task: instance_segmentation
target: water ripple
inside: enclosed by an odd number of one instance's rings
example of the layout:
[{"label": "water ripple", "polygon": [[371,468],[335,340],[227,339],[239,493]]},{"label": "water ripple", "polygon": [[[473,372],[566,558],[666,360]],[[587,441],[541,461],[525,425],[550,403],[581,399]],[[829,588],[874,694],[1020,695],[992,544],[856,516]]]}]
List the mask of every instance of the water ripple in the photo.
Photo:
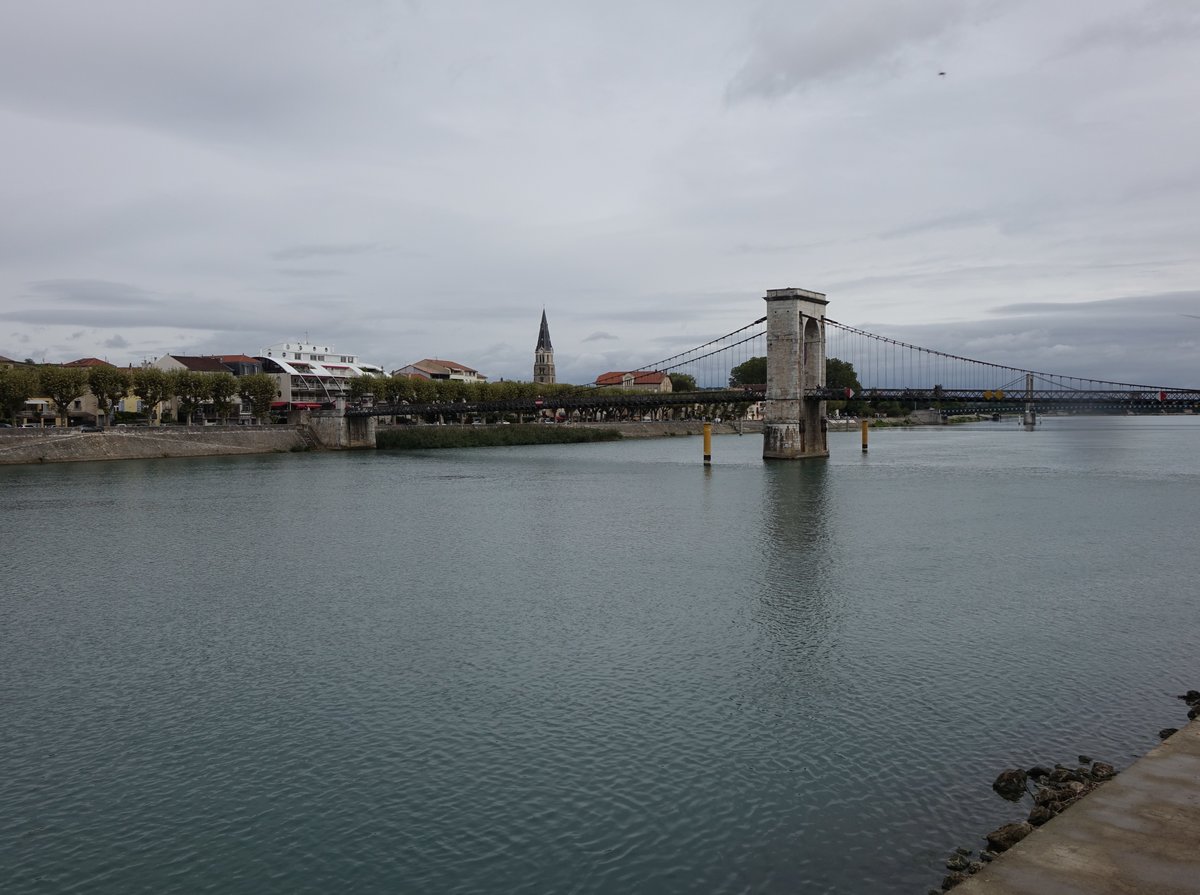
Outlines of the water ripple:
[{"label": "water ripple", "polygon": [[[1146,436],[1119,419],[1079,466],[1072,459],[1092,430],[1026,433],[987,429],[879,434],[868,458],[842,451],[828,465],[762,466],[754,439],[718,439],[717,468],[703,474],[691,440],[375,457],[312,455],[0,471],[7,514],[0,514],[0,684],[6,723],[0,730],[0,871],[7,892],[865,892],[918,891],[936,882],[945,853],[1013,815],[988,789],[998,768],[1092,754],[1123,765],[1153,744],[1153,731],[1182,717],[1173,694],[1193,686],[1198,558],[1189,534],[1200,487],[1194,426]],[[72,560],[58,563],[45,550],[71,532]],[[1142,460],[1136,475],[1125,469],[1127,444]]]}]

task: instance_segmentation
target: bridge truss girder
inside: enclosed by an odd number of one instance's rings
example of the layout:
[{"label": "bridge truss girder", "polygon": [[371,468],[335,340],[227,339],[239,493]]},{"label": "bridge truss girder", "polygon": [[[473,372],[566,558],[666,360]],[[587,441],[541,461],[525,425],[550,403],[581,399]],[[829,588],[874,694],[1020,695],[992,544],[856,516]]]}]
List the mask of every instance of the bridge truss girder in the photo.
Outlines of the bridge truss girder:
[{"label": "bridge truss girder", "polygon": [[[924,407],[951,407],[960,412],[970,409],[983,413],[1020,411],[1029,400],[1042,409],[1065,408],[1106,412],[1128,410],[1185,409],[1200,408],[1200,390],[1167,390],[1161,400],[1157,391],[1111,390],[1075,391],[1047,389],[1007,392],[1003,398],[985,397],[985,390],[928,389],[869,389],[848,399],[857,402],[896,402]],[[692,406],[735,405],[747,406],[765,398],[762,388],[746,388],[695,392],[607,394],[566,396],[544,399],[527,398],[498,401],[469,401],[408,404],[377,404],[371,407],[346,409],[348,417],[466,415],[509,413],[534,415],[544,411],[592,411],[653,410]],[[844,401],[848,398],[842,389],[805,389],[805,398],[821,401]]]}]

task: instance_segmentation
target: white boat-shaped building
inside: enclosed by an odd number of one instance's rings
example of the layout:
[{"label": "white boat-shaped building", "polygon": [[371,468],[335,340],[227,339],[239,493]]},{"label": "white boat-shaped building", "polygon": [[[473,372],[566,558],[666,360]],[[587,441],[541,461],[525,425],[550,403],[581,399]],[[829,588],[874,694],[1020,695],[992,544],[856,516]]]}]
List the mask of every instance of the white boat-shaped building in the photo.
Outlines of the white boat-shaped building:
[{"label": "white boat-shaped building", "polygon": [[257,359],[262,362],[264,372],[274,376],[279,383],[280,396],[272,406],[277,412],[298,409],[331,409],[343,407],[351,379],[363,375],[386,375],[382,366],[361,361],[354,355],[341,353],[330,347],[301,342],[286,342],[265,348]]}]

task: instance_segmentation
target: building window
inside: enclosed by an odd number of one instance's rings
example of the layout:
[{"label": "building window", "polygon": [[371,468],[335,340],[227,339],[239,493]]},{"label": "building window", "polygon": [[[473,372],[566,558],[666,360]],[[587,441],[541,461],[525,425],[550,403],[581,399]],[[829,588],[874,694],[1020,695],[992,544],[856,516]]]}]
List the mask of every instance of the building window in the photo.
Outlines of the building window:
[{"label": "building window", "polygon": [[82,400],[74,400],[74,409],[78,410],[82,409]]}]

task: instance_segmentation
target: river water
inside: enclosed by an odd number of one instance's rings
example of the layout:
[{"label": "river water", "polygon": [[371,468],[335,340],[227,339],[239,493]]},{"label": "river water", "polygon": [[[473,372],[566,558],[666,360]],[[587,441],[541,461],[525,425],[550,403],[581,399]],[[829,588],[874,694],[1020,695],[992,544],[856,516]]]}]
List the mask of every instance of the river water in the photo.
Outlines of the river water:
[{"label": "river water", "polygon": [[989,783],[1001,768],[1093,756],[1123,766],[1157,743],[1156,730],[1186,720],[1175,694],[1200,685],[1196,516],[1200,501],[1200,418],[1047,418],[1035,433],[1010,423],[875,432],[864,457],[856,433],[832,434],[829,462],[763,464],[759,436],[715,438],[713,469],[702,469],[700,439],[392,454],[316,454],[0,468],[0,884],[6,893],[423,893],[922,892],[940,882],[945,855],[1024,811],[992,795]]}]

